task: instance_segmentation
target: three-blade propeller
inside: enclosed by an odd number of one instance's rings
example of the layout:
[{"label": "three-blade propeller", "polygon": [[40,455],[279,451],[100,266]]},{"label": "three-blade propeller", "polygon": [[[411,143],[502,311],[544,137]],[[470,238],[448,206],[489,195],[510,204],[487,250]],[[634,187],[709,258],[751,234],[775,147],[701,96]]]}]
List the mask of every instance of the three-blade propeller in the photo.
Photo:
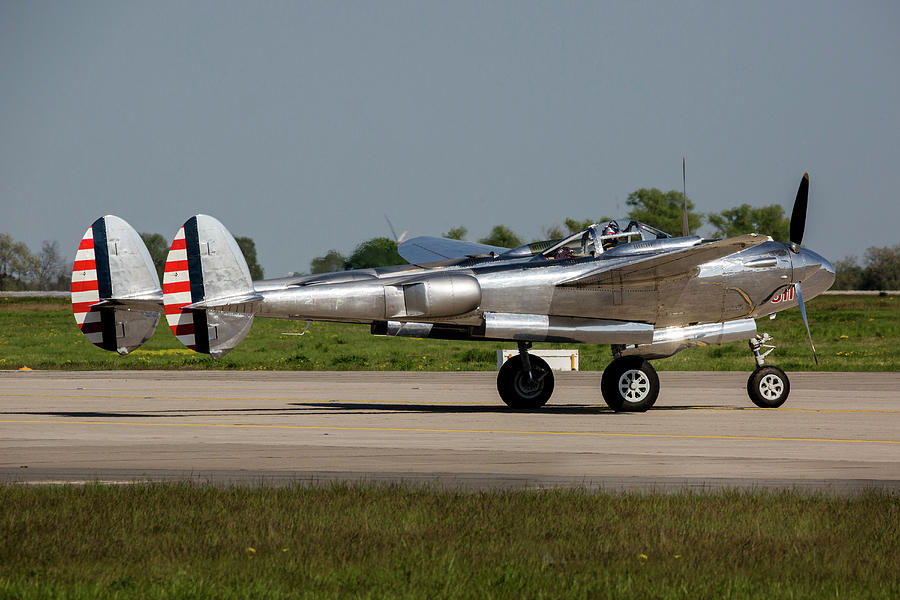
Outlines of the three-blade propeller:
[{"label": "three-blade propeller", "polygon": [[[801,243],[804,234],[808,202],[809,178],[808,173],[804,173],[800,183],[791,216],[790,227],[790,249],[795,253],[799,253]],[[819,364],[817,355],[812,338],[804,302],[801,283],[797,281],[794,286],[802,318],[806,329],[816,365]]]}]

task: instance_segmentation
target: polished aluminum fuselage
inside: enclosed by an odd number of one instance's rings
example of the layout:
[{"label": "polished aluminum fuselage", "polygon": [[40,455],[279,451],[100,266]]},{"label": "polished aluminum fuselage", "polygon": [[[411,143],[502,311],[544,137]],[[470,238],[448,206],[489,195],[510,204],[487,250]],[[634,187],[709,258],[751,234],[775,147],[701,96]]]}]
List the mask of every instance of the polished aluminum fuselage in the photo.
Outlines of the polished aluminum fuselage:
[{"label": "polished aluminum fuselage", "polygon": [[[654,332],[664,328],[685,328],[761,317],[797,305],[791,285],[801,279],[807,299],[829,288],[835,275],[829,262],[806,248],[793,253],[785,244],[769,241],[674,274],[655,269],[638,278],[617,279],[618,268],[692,244],[700,245],[699,238],[673,238],[655,243],[639,243],[597,256],[571,260],[547,260],[542,256],[470,258],[442,263],[369,269],[253,283],[262,300],[247,309],[262,317],[366,323],[385,323],[434,324],[458,337],[528,340],[570,340],[617,344],[650,343]],[[595,334],[576,337],[552,332],[594,328]]]}]

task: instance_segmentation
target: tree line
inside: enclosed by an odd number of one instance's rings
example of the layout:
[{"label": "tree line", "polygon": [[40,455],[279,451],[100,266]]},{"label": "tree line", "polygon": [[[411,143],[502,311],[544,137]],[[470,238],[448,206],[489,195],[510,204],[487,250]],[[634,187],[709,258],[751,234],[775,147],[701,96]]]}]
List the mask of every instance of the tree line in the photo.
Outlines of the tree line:
[{"label": "tree line", "polygon": [[0,234],[0,290],[10,291],[47,290],[65,290],[70,288],[70,266],[60,252],[58,241],[44,241],[38,254],[33,253],[24,242],[18,242],[8,234]]},{"label": "tree line", "polygon": [[[687,198],[689,230],[695,234],[705,223],[710,226],[713,238],[725,238],[753,232],[769,235],[777,241],[788,243],[790,234],[790,218],[784,214],[784,209],[776,204],[760,207],[745,204],[716,213],[705,214],[696,211],[693,201]],[[900,290],[900,244],[893,247],[869,248],[864,255],[863,266],[859,265],[856,257],[847,257],[834,263],[836,270],[836,281],[832,289],[883,290]],[[664,192],[656,188],[641,188],[630,194],[626,202],[628,209],[626,217],[649,224],[674,235],[681,235],[683,193],[675,190]],[[406,263],[398,254],[396,241],[386,237],[378,237],[360,243],[348,257],[334,248],[310,262],[310,272],[314,274],[350,269],[378,267]],[[560,223],[551,224],[541,229],[543,240],[558,239],[581,230],[594,223],[602,223],[611,219],[607,216],[595,219],[578,219],[567,217]],[[478,239],[480,243],[510,248],[522,245],[526,240],[504,225],[495,225],[486,236]],[[461,240],[466,238],[468,229],[460,225],[442,233],[443,237]]]},{"label": "tree line", "polygon": [[[40,252],[34,255],[24,242],[18,242],[8,234],[0,234],[0,291],[44,291],[67,290],[71,289],[71,276],[72,262],[60,252],[58,241],[44,241]],[[141,237],[147,247],[161,282],[170,245],[162,235],[157,233],[140,233]],[[235,237],[247,263],[252,279],[257,280],[264,278],[264,270],[258,263],[255,242],[250,237]]]},{"label": "tree line", "polygon": [[[41,251],[34,255],[23,242],[16,242],[9,234],[0,234],[0,290],[64,290],[69,288],[71,263],[61,255],[57,242],[43,242]],[[712,237],[723,238],[754,232],[772,236],[776,241],[789,242],[790,220],[779,205],[756,207],[746,204],[716,213],[705,214],[696,211],[693,202],[687,197],[689,230],[695,234],[705,223],[712,229]],[[835,261],[836,281],[832,290],[900,290],[900,244],[890,247],[872,247],[866,251],[861,265],[855,255]],[[370,268],[406,263],[398,253],[396,240],[386,237],[377,237],[361,242],[348,256],[335,248],[311,260],[309,272],[315,274],[351,269]],[[675,190],[664,192],[656,188],[641,188],[630,194],[626,202],[627,218],[641,221],[678,236],[682,227],[682,192]],[[596,219],[578,219],[567,217],[562,222],[548,225],[540,229],[544,240],[553,240],[581,230],[591,224],[607,222],[611,217],[603,216]],[[486,236],[478,239],[480,243],[509,248],[522,245],[526,240],[504,225],[495,225]],[[165,238],[157,233],[141,233],[161,280],[169,245]],[[264,271],[257,259],[255,243],[250,237],[236,237],[254,280],[263,279]],[[462,240],[469,234],[467,228],[459,225],[443,233],[443,237]]]},{"label": "tree line", "polygon": [[[727,237],[751,231],[766,233],[781,241],[787,241],[789,234],[789,219],[784,216],[783,209],[777,205],[760,208],[754,208],[747,204],[715,214],[707,215],[696,211],[693,202],[687,197],[689,229],[695,233],[707,220],[714,228],[714,237]],[[629,209],[626,217],[650,224],[664,231],[680,234],[682,226],[682,193],[674,190],[665,192],[655,188],[641,188],[629,195],[626,204]],[[348,257],[335,249],[329,250],[325,255],[314,258],[310,265],[310,273],[321,273],[356,268],[402,264],[402,260],[396,252],[396,243],[389,238],[380,237],[361,242]],[[549,224],[541,229],[542,240],[558,239],[581,230],[592,224],[611,220],[607,215],[599,218],[578,219],[567,217],[560,223]],[[526,240],[505,225],[495,225],[487,235],[476,240],[481,243],[510,248],[522,245]],[[465,226],[456,226],[443,233],[443,237],[460,240],[466,238],[468,231]]]},{"label": "tree line", "polygon": [[866,250],[863,259],[863,265],[859,264],[856,256],[846,257],[833,263],[836,274],[836,280],[831,289],[838,290],[900,290],[900,243],[891,247],[872,247]]},{"label": "tree line", "polygon": [[[147,248],[158,274],[160,282],[162,282],[165,264],[170,246],[165,237],[157,233],[139,233]],[[252,238],[244,236],[235,236],[235,240],[240,248],[247,263],[251,278],[256,281],[264,278],[264,269],[259,265],[255,243]]]}]

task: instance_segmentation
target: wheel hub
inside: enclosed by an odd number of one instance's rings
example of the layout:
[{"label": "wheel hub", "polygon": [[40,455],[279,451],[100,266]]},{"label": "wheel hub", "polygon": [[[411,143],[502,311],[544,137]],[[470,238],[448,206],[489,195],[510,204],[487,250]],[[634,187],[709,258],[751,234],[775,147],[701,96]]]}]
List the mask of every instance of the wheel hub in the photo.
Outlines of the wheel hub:
[{"label": "wheel hub", "polygon": [[650,392],[651,387],[649,377],[642,371],[637,369],[633,369],[627,371],[620,376],[618,388],[622,397],[628,402],[639,402],[646,398]]},{"label": "wheel hub", "polygon": [[768,374],[761,379],[759,385],[759,393],[765,398],[769,400],[776,400],[781,397],[784,390],[784,383],[780,378],[772,374]]},{"label": "wheel hub", "polygon": [[520,371],[515,378],[515,387],[520,396],[527,398],[532,398],[537,396],[541,393],[543,386],[542,378],[538,372],[533,372],[531,379],[526,371]]}]

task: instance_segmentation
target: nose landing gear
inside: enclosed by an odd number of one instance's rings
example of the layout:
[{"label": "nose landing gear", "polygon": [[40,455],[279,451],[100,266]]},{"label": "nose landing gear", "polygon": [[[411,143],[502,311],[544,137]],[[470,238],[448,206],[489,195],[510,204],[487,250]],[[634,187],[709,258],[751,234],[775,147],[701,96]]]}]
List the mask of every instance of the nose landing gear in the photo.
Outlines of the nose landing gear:
[{"label": "nose landing gear", "polygon": [[790,382],[785,372],[781,369],[771,365],[765,367],[765,357],[775,350],[775,345],[768,343],[772,341],[770,334],[764,333],[749,340],[749,346],[754,355],[757,367],[750,376],[747,383],[747,388],[751,401],[757,406],[763,408],[776,408],[781,406],[787,399],[790,392]]}]

